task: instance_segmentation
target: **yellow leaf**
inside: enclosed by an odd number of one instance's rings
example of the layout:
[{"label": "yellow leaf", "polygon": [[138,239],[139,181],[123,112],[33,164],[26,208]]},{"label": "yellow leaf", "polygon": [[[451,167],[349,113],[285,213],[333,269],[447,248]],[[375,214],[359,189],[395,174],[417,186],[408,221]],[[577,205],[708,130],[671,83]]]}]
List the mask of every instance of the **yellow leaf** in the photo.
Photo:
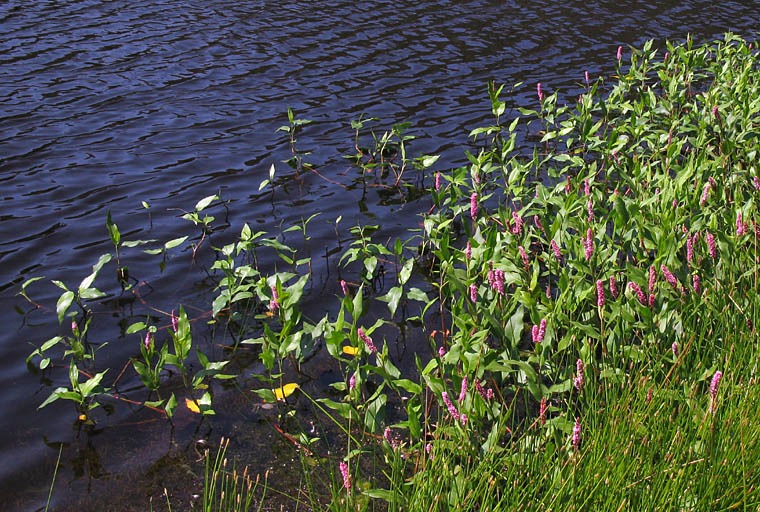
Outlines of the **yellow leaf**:
[{"label": "yellow leaf", "polygon": [[277,400],[283,400],[284,398],[289,396],[299,387],[297,383],[288,383],[281,387],[273,390]]},{"label": "yellow leaf", "polygon": [[359,353],[359,349],[355,347],[348,345],[350,346],[343,346],[342,349],[343,353],[349,355],[354,356],[358,354]]},{"label": "yellow leaf", "polygon": [[85,414],[81,414],[78,418],[79,421],[83,422],[87,420],[87,416]]},{"label": "yellow leaf", "polygon": [[185,401],[186,407],[192,412],[197,414],[201,412],[198,405],[196,401],[186,398]]}]

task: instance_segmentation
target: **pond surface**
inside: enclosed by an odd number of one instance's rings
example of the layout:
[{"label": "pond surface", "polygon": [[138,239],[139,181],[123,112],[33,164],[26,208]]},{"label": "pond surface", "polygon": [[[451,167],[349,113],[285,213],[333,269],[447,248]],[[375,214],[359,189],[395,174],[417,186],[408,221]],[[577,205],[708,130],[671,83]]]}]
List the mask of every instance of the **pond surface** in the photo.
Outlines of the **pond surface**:
[{"label": "pond surface", "polygon": [[[66,330],[57,325],[54,306],[60,291],[45,281],[29,286],[30,296],[43,307],[37,310],[16,294],[25,280],[40,275],[76,286],[100,255],[112,249],[104,223],[109,209],[125,239],[168,239],[199,232],[179,216],[206,195],[219,194],[228,204],[214,208],[216,230],[194,263],[189,245],[170,254],[163,273],[156,258],[132,250],[128,262],[136,287],[123,295],[113,288],[113,264],[102,279],[110,296],[99,305],[97,340],[110,342],[96,361],[117,375],[128,358],[139,354],[136,335],[122,336],[124,326],[145,318],[146,305],[166,313],[182,303],[201,326],[218,280],[201,271],[214,260],[210,248],[232,241],[244,223],[275,233],[318,211],[322,214],[309,224],[315,278],[305,300],[319,311],[322,294],[338,293],[336,265],[339,244],[331,221],[342,214],[339,237],[346,241],[348,227],[358,224],[381,224],[383,241],[415,227],[430,201],[379,187],[362,189],[359,172],[341,155],[353,153],[352,120],[373,115],[379,134],[396,122],[411,122],[409,155],[441,154],[432,171],[463,165],[468,132],[488,121],[490,106],[485,86],[489,80],[508,84],[502,97],[510,107],[537,108],[536,83],[571,99],[582,85],[584,72],[609,78],[614,72],[617,45],[641,46],[647,39],[707,41],[729,30],[750,39],[760,20],[756,2],[668,1],[577,1],[555,2],[495,1],[249,1],[7,1],[0,7],[0,315],[6,328],[0,339],[0,391],[4,410],[0,446],[0,509],[37,510],[44,506],[60,443],[65,443],[52,509],[145,510],[151,495],[158,510],[163,486],[175,488],[175,509],[182,509],[197,482],[197,466],[192,466],[195,439],[229,435],[258,471],[271,467],[301,469],[286,441],[273,430],[259,401],[239,390],[231,390],[216,402],[217,417],[197,431],[197,418],[179,415],[172,445],[167,423],[144,409],[113,402],[110,414],[100,413],[95,433],[76,432],[72,405],[56,403],[38,412],[36,408],[55,386],[65,384],[65,370],[42,376],[30,373],[23,362],[35,345]],[[275,130],[286,122],[288,105],[298,117],[315,120],[300,133],[298,142],[319,174],[307,172],[296,178],[282,161],[290,157],[286,134]],[[281,179],[274,193],[258,189],[273,162]],[[428,184],[430,179],[410,170],[403,180],[412,185]],[[130,367],[121,382],[125,390],[140,383]],[[330,383],[328,370],[314,385]],[[298,485],[297,476],[279,488]]]}]

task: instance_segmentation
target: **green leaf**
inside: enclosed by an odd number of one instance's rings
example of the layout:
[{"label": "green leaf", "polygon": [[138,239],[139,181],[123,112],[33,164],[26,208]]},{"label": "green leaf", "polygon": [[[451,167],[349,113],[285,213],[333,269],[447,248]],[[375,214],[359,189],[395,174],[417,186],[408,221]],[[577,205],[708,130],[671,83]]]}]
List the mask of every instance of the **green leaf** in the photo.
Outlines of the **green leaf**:
[{"label": "green leaf", "polygon": [[138,323],[131,324],[127,329],[125,332],[127,335],[135,333],[140,331],[146,328],[146,324],[143,322],[136,322]]},{"label": "green leaf", "polygon": [[58,316],[59,324],[62,323],[64,315],[65,315],[73,300],[75,295],[73,291],[65,291],[60,297],[57,303],[56,311]]},{"label": "green leaf", "polygon": [[406,261],[399,273],[399,283],[403,286],[409,279],[410,278],[414,263],[414,259],[410,257],[410,259]]},{"label": "green leaf", "polygon": [[[165,243],[164,247],[168,250],[178,246],[184,242],[186,239],[187,241],[188,236],[183,236],[185,237],[176,238],[169,241]],[[146,251],[144,252],[148,252],[151,254],[157,254],[157,252],[152,252]],[[162,252],[159,249],[158,252]]]},{"label": "green leaf", "polygon": [[175,396],[174,393],[172,393],[164,408],[164,409],[166,413],[169,418],[172,418],[176,409],[177,405],[177,401]]},{"label": "green leaf", "polygon": [[372,433],[378,433],[384,423],[385,413],[385,406],[387,399],[386,394],[380,394],[377,398],[368,404],[367,407],[365,417],[365,426],[368,431]]},{"label": "green leaf", "polygon": [[218,195],[212,195],[206,197],[202,199],[196,204],[195,209],[198,213],[204,209],[215,200],[218,199]]}]

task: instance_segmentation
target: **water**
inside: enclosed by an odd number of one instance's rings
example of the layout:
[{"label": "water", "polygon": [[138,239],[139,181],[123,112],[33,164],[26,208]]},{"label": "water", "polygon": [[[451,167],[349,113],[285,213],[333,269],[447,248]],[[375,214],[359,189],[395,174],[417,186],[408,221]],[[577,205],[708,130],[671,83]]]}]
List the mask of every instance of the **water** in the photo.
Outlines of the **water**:
[{"label": "water", "polygon": [[[617,45],[641,46],[648,38],[705,41],[730,30],[749,38],[760,20],[760,10],[754,2],[667,1],[469,2],[224,1],[121,1],[23,2],[10,0],[0,7],[0,205],[0,317],[7,328],[0,340],[0,386],[4,410],[0,459],[0,485],[7,510],[34,510],[44,505],[60,442],[66,442],[54,503],[58,508],[146,509],[146,502],[166,485],[188,490],[196,482],[185,462],[196,437],[230,435],[262,466],[288,467],[287,446],[239,391],[226,394],[212,432],[195,432],[194,418],[178,418],[177,441],[185,450],[171,449],[166,424],[147,413],[116,402],[112,416],[98,418],[103,432],[90,436],[72,431],[73,410],[68,403],[35,410],[52,389],[26,370],[24,360],[35,344],[61,332],[51,311],[38,311],[16,294],[22,281],[39,274],[75,286],[101,254],[111,249],[104,223],[108,209],[126,239],[170,239],[187,233],[190,226],[175,208],[189,209],[202,197],[217,193],[230,203],[213,211],[219,229],[211,239],[216,246],[232,240],[244,223],[274,232],[318,211],[323,214],[310,224],[316,281],[307,300],[316,303],[322,293],[336,293],[335,261],[316,256],[336,249],[335,232],[328,220],[343,214],[343,231],[357,222],[382,224],[384,237],[402,235],[430,205],[425,198],[409,200],[379,187],[363,192],[357,173],[341,155],[353,152],[350,122],[363,114],[381,118],[378,128],[402,121],[412,122],[410,154],[442,154],[435,171],[461,164],[468,131],[486,122],[489,112],[486,82],[505,83],[507,106],[536,108],[535,83],[573,98],[587,69],[592,77],[613,75]],[[130,252],[130,274],[146,284],[136,288],[148,305],[167,311],[181,303],[207,309],[215,279],[205,278],[198,266],[210,263],[211,253],[201,251],[195,267],[187,249],[170,255],[165,273],[159,272],[155,258]],[[145,318],[136,294],[117,295],[99,308],[100,340],[111,342],[98,361],[116,374],[137,349],[134,337],[123,337],[119,327]],[[298,147],[313,151],[307,158],[325,179],[308,172],[271,193],[257,191],[272,162],[284,176],[289,155],[286,134],[274,130],[285,123],[288,105],[301,117],[315,120],[299,136]],[[59,290],[38,282],[29,289],[36,302],[53,311]],[[418,185],[422,177],[411,172],[404,179]],[[124,384],[137,382],[132,371],[126,371]],[[149,203],[153,228],[141,201]]]}]

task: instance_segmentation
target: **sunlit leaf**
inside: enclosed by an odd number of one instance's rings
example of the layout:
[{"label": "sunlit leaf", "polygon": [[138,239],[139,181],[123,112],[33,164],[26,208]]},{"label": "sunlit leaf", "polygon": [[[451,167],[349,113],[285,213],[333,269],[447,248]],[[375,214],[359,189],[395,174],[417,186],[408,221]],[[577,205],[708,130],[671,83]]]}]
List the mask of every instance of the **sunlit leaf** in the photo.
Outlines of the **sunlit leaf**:
[{"label": "sunlit leaf", "polygon": [[342,349],[343,353],[348,355],[355,356],[361,351],[357,348],[349,345],[347,346],[343,346]]},{"label": "sunlit leaf", "polygon": [[288,383],[281,387],[273,389],[273,391],[277,400],[282,400],[290,395],[300,386],[296,383]]},{"label": "sunlit leaf", "polygon": [[192,412],[198,414],[200,413],[200,409],[197,401],[186,398],[185,400],[185,404],[187,408],[188,409]]}]

